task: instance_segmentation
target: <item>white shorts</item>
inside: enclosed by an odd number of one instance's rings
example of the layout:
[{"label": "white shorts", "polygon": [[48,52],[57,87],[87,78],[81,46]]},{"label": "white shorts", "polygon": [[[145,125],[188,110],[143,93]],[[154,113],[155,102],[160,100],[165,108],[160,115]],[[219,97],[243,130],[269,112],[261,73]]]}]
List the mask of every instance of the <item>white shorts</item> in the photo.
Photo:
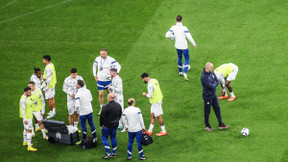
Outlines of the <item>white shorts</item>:
[{"label": "white shorts", "polygon": [[69,100],[67,100],[67,104],[68,112],[70,115],[74,114],[74,112],[78,114],[80,113],[76,110],[75,105],[75,100],[73,99]]},{"label": "white shorts", "polygon": [[157,117],[163,114],[162,105],[162,101],[160,101],[160,102],[152,104],[151,105],[151,114],[152,112],[155,116],[156,117]]},{"label": "white shorts", "polygon": [[37,111],[33,111],[33,113],[32,111],[33,115],[36,119],[38,121],[42,120],[43,118],[40,111],[35,112]]},{"label": "white shorts", "polygon": [[46,101],[48,99],[54,98],[55,94],[55,87],[51,88],[48,88],[45,92],[45,97]]},{"label": "white shorts", "polygon": [[238,67],[234,64],[231,63],[233,67],[233,71],[229,74],[226,80],[231,81],[236,79],[236,76],[238,72]]},{"label": "white shorts", "polygon": [[27,120],[28,122],[28,124],[25,124],[23,119],[23,123],[24,129],[28,130],[32,130],[33,126],[32,125],[32,119]]}]

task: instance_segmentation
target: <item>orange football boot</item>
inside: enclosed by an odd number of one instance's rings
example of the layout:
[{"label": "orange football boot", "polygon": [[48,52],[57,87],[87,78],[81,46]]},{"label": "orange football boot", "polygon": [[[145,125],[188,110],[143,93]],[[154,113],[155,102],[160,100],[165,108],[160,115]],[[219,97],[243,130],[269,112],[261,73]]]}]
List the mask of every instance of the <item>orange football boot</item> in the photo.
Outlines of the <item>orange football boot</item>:
[{"label": "orange football boot", "polygon": [[232,97],[232,95],[227,101],[231,102],[232,101],[236,99],[236,97]]},{"label": "orange football boot", "polygon": [[217,98],[220,100],[223,99],[227,99],[228,98],[228,94],[227,96],[223,96]]},{"label": "orange football boot", "polygon": [[161,130],[160,133],[156,134],[156,136],[166,136],[167,135],[167,131],[166,133],[163,133]]}]

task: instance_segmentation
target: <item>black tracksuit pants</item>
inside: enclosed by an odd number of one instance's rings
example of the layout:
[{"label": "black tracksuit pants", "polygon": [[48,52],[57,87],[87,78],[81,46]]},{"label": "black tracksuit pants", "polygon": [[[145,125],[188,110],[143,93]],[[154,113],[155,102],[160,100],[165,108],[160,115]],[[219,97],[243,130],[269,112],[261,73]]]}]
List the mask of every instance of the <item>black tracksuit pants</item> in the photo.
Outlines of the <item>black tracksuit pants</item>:
[{"label": "black tracksuit pants", "polygon": [[217,97],[216,95],[216,97],[209,99],[204,99],[204,112],[205,124],[206,126],[210,126],[209,121],[209,117],[211,109],[211,105],[213,107],[214,111],[219,123],[219,127],[221,123],[222,125],[222,120],[220,108],[219,103]]}]

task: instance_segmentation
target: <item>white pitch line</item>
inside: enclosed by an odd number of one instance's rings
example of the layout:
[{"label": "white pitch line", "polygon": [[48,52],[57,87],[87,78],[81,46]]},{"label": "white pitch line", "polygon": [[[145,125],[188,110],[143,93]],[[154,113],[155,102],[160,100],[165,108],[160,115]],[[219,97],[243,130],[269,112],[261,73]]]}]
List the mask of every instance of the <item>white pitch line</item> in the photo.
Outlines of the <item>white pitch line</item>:
[{"label": "white pitch line", "polygon": [[56,4],[45,7],[41,9],[36,10],[31,12],[26,13],[12,18],[1,21],[0,20],[0,24],[4,23],[5,22],[11,21],[16,19],[22,17],[36,13],[44,10],[58,6],[71,1],[73,0],[67,0],[59,3],[56,3]]},{"label": "white pitch line", "polygon": [[1,9],[3,9],[8,6],[17,1],[15,0],[7,4],[0,8]]}]

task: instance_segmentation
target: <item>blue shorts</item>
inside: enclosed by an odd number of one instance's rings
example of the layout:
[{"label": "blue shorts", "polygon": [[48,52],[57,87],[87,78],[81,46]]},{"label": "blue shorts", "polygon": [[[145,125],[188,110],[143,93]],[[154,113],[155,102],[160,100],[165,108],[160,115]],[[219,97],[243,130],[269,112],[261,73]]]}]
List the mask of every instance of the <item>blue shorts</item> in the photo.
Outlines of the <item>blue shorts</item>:
[{"label": "blue shorts", "polygon": [[112,82],[113,81],[97,81],[97,86],[99,91],[100,90],[107,89],[108,87]]}]

